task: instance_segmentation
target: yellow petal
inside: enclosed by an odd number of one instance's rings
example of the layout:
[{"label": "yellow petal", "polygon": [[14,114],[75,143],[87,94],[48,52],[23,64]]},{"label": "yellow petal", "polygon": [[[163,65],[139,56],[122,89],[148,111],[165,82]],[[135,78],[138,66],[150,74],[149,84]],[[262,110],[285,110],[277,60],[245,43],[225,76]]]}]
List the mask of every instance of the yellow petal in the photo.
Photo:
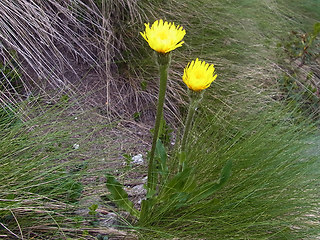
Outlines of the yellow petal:
[{"label": "yellow petal", "polygon": [[195,91],[201,91],[209,87],[213,81],[217,78],[217,74],[214,75],[214,73],[215,69],[213,64],[209,64],[204,62],[206,61],[201,61],[197,58],[195,61],[189,62],[184,70],[184,73],[182,78],[184,83],[192,90]]},{"label": "yellow petal", "polygon": [[167,53],[177,48],[182,46],[184,42],[182,40],[186,33],[186,31],[179,25],[176,27],[174,23],[169,23],[161,19],[155,21],[150,28],[150,25],[145,23],[145,31],[141,33],[142,37],[146,40],[151,48],[158,52],[163,53]]}]

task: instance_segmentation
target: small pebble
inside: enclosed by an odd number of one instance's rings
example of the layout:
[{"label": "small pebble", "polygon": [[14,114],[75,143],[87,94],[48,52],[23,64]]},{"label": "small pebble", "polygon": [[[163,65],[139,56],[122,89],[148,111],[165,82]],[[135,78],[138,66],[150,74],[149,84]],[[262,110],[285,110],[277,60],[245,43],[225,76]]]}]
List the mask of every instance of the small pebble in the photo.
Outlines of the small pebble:
[{"label": "small pebble", "polygon": [[74,144],[73,147],[74,149],[78,149],[80,146],[79,144]]},{"label": "small pebble", "polygon": [[142,157],[142,154],[138,154],[132,157],[132,163],[135,164],[141,165],[144,164],[144,161]]}]

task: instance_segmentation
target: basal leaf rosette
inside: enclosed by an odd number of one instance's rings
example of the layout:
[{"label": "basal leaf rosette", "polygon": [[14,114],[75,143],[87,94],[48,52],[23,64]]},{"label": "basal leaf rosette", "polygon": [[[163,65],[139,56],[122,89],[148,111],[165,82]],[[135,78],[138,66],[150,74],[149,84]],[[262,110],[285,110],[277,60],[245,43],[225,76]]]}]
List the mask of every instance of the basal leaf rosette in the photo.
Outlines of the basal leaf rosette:
[{"label": "basal leaf rosette", "polygon": [[140,33],[144,39],[148,42],[149,46],[156,51],[163,54],[167,53],[179,47],[181,47],[184,42],[182,40],[186,33],[182,26],[175,26],[175,24],[170,22],[164,21],[161,19],[155,21],[150,28],[150,23],[145,24],[145,31]]},{"label": "basal leaf rosette", "polygon": [[189,63],[188,64],[184,70],[183,78],[183,82],[188,86],[188,88],[196,92],[199,92],[209,87],[214,80],[216,79],[217,75],[216,73],[215,75],[215,69],[213,64],[209,64],[204,62],[206,61],[201,61],[197,58],[196,60]]}]

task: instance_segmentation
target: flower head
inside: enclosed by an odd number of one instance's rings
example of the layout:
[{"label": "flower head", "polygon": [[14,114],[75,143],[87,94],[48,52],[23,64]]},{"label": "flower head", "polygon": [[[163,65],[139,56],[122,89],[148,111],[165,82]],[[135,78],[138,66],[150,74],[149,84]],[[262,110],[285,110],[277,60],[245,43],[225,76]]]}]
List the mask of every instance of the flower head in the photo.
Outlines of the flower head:
[{"label": "flower head", "polygon": [[184,70],[183,79],[184,82],[188,87],[190,89],[197,92],[201,91],[209,87],[214,80],[215,80],[217,76],[215,73],[215,69],[213,64],[210,65],[204,61],[199,61],[198,57],[196,60],[191,62],[187,66]]},{"label": "flower head", "polygon": [[185,41],[181,41],[186,33],[182,26],[177,26],[173,23],[169,23],[161,19],[154,22],[150,29],[149,23],[144,25],[146,28],[144,32],[139,32],[142,36],[148,43],[151,48],[160,53],[167,53],[179,47],[181,47],[184,42]]}]

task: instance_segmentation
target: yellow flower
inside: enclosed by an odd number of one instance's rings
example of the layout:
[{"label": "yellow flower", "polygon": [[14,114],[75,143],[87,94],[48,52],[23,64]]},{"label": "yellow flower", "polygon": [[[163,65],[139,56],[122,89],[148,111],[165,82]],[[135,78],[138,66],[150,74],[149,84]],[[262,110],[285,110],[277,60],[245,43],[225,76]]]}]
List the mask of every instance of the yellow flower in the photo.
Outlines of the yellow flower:
[{"label": "yellow flower", "polygon": [[176,27],[174,23],[168,23],[166,20],[165,22],[161,19],[156,21],[155,20],[150,29],[149,23],[144,25],[146,28],[144,32],[139,32],[142,36],[148,43],[151,48],[160,53],[167,53],[179,47],[181,47],[184,42],[185,41],[181,41],[186,33],[182,26],[177,25]]},{"label": "yellow flower", "polygon": [[191,62],[187,66],[184,70],[183,79],[184,82],[188,87],[190,89],[198,92],[203,90],[209,87],[214,80],[215,80],[217,76],[216,73],[214,76],[215,70],[214,65],[212,64],[210,65],[204,61],[199,61],[198,57],[196,60]]}]

